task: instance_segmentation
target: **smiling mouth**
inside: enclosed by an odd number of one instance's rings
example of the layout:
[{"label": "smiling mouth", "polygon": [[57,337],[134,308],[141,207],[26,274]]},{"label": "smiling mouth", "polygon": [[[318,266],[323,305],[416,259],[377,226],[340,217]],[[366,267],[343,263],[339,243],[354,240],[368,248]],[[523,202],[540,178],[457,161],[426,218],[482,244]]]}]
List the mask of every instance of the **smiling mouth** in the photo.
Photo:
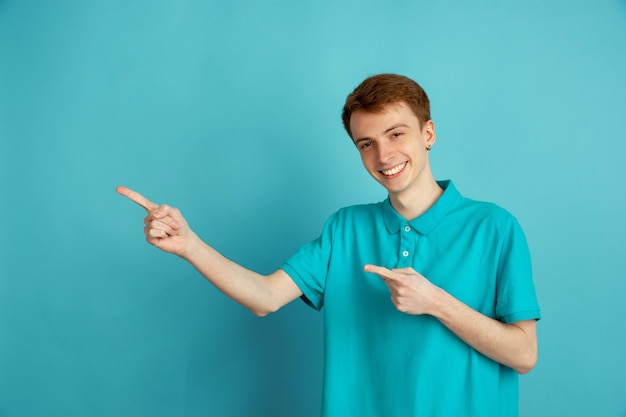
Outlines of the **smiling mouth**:
[{"label": "smiling mouth", "polygon": [[380,171],[383,175],[388,176],[392,176],[398,173],[403,170],[407,163],[408,162],[405,162],[392,168],[387,170],[384,170]]}]

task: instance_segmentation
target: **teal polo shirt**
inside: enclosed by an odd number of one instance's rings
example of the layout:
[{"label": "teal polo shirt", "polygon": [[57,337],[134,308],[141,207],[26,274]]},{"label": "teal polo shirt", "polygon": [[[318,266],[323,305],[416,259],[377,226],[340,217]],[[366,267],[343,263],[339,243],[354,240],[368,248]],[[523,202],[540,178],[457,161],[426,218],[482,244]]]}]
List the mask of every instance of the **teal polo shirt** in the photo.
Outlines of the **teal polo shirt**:
[{"label": "teal polo shirt", "polygon": [[523,231],[512,215],[495,204],[475,201],[462,196],[450,181],[438,182],[445,191],[431,208],[416,219],[406,220],[393,209],[388,199],[379,203],[346,207],[329,217],[320,237],[299,249],[281,268],[290,276],[303,292],[303,301],[324,313],[325,329],[325,364],[322,413],[324,417],[457,417],[461,416],[502,417],[518,415],[518,372],[486,357],[465,343],[432,316],[400,313],[392,304],[388,287],[377,275],[363,272],[364,264],[373,264],[391,268],[411,267],[464,303],[487,316],[506,323],[541,318],[532,278],[529,251]]}]

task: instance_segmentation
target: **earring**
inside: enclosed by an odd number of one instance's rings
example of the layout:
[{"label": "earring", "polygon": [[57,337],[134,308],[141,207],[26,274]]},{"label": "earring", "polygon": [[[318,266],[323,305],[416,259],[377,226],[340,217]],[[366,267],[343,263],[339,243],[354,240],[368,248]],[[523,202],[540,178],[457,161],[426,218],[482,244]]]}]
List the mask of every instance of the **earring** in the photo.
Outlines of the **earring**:
[{"label": "earring", "polygon": [[432,146],[433,145],[428,145],[427,147],[426,145],[426,150],[429,151],[431,150]]}]

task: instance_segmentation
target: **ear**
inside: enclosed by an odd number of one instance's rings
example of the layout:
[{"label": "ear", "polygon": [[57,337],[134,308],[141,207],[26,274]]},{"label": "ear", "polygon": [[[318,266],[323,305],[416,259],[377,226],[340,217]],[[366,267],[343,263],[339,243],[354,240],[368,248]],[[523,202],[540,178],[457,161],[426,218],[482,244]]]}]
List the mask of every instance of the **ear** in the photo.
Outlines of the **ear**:
[{"label": "ear", "polygon": [[425,122],[423,127],[422,128],[422,134],[424,138],[425,142],[425,146],[429,148],[433,146],[436,141],[436,135],[434,122],[432,120],[428,120],[430,121]]}]

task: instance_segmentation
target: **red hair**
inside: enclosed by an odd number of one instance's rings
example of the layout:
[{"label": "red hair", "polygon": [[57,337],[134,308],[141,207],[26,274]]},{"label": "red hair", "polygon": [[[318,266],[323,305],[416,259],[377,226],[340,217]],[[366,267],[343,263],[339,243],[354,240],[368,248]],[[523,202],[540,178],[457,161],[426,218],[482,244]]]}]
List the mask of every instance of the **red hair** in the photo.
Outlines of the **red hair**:
[{"label": "red hair", "polygon": [[352,137],[352,133],[350,127],[350,119],[353,112],[358,111],[362,111],[375,113],[382,111],[386,105],[403,102],[408,105],[420,122],[420,128],[425,123],[430,120],[430,105],[428,97],[426,93],[419,84],[407,77],[394,74],[379,74],[366,79],[347,97],[342,114],[342,119],[344,127],[348,134]]}]

